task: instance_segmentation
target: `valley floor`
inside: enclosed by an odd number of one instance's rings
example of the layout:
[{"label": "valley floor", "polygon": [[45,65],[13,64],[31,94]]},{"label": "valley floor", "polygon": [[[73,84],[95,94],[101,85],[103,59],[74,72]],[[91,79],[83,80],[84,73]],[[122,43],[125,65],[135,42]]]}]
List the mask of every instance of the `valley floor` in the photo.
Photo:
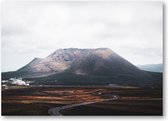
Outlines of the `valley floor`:
[{"label": "valley floor", "polygon": [[162,90],[158,89],[151,89],[129,88],[123,88],[101,87],[22,87],[16,86],[2,91],[2,115],[50,115],[49,110],[61,108],[61,110],[59,110],[59,114],[64,115],[99,115],[97,116],[104,115],[162,115]]}]

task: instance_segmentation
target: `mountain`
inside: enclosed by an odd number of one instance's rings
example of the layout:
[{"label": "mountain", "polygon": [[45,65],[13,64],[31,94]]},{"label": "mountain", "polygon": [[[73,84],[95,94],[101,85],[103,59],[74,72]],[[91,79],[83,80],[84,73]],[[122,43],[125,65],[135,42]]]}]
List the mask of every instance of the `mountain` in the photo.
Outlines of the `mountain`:
[{"label": "mountain", "polygon": [[35,58],[29,63],[23,67],[14,72],[3,73],[2,76],[3,79],[7,79],[13,77],[20,77],[25,78],[31,80],[36,80],[35,83],[38,84],[50,84],[73,85],[105,85],[109,84],[132,85],[136,85],[141,86],[148,85],[161,85],[162,75],[148,72],[141,70],[120,56],[110,49],[106,48],[88,49],[67,48],[69,49],[59,49],[54,52],[45,58]]},{"label": "mountain", "polygon": [[67,69],[69,69],[73,61],[79,58],[84,56],[90,50],[81,49],[77,49],[72,48],[68,49],[59,49],[54,52],[45,58],[37,58],[33,59],[30,63],[23,67],[17,70],[16,73],[22,73],[22,77],[41,77],[48,76],[53,74],[62,72]]},{"label": "mountain", "polygon": [[137,67],[143,70],[154,72],[163,72],[163,64],[147,64],[145,65],[137,65]]}]

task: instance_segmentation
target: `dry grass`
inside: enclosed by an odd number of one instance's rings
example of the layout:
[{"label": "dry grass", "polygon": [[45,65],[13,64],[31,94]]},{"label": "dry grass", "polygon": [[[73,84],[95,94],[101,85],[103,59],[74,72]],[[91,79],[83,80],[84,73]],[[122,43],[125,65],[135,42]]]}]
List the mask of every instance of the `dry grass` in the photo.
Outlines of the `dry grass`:
[{"label": "dry grass", "polygon": [[[66,87],[30,87],[28,88],[18,88],[6,90],[5,89],[2,93],[2,114],[5,115],[48,115],[48,109],[52,107],[63,105],[78,103],[85,102],[95,101],[100,99],[111,98],[110,96],[114,94],[120,96],[120,99],[115,101],[111,101],[92,104],[87,106],[93,107],[92,108],[94,109],[99,108],[100,110],[99,112],[108,110],[107,114],[113,114],[114,110],[122,111],[129,112],[127,111],[138,112],[144,114],[145,111],[147,115],[148,114],[153,114],[159,113],[157,114],[162,114],[162,95],[161,90],[155,90],[133,89],[127,89],[129,88],[123,89],[117,89],[101,87],[97,88],[98,87],[82,87],[78,88]],[[88,112],[88,110],[85,105],[86,110],[81,109],[81,114],[83,110],[84,111]],[[97,93],[99,92],[103,93],[100,95]],[[67,115],[70,112],[66,112]]]}]

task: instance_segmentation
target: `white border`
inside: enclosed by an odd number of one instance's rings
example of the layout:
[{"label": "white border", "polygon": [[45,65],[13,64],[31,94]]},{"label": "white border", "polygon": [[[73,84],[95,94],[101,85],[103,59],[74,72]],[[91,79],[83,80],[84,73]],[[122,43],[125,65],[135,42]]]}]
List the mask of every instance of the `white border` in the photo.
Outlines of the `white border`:
[{"label": "white border", "polygon": [[[0,121],[24,121],[35,121],[39,120],[41,121],[52,120],[56,121],[54,120],[67,121],[65,120],[75,121],[95,121],[103,121],[101,120],[112,121],[116,120],[121,121],[142,121],[140,120],[147,121],[157,121],[155,120],[163,121],[167,121],[168,119],[167,110],[167,106],[166,102],[168,102],[167,98],[168,94],[167,91],[168,91],[167,87],[168,82],[167,84],[168,77],[167,74],[167,65],[166,61],[168,61],[167,44],[166,35],[168,34],[167,31],[168,25],[166,21],[167,20],[168,13],[167,8],[168,4],[168,0],[128,0],[130,1],[122,0],[105,0],[104,1],[108,1],[119,2],[117,1],[124,2],[142,2],[140,1],[149,2],[154,2],[159,1],[164,3],[164,91],[164,102],[163,107],[164,105],[164,111],[163,116],[97,116],[99,117],[93,116],[88,116],[90,117],[84,116],[78,116],[72,117],[74,116],[66,117],[59,117],[41,116],[6,116],[2,116],[0,117]],[[103,1],[103,0],[14,0],[17,1]],[[13,0],[0,0],[0,6],[2,1],[15,1]],[[1,66],[1,49],[0,51],[0,68]],[[0,30],[0,37],[1,35],[1,28]],[[0,18],[0,23],[1,21],[1,16]],[[0,40],[0,44],[1,46],[1,42]],[[0,95],[0,99],[1,101],[1,97]],[[0,113],[1,115],[1,111],[0,109]],[[1,13],[1,8],[0,11]],[[1,78],[1,74],[0,76]],[[1,104],[0,106],[1,108]]]}]

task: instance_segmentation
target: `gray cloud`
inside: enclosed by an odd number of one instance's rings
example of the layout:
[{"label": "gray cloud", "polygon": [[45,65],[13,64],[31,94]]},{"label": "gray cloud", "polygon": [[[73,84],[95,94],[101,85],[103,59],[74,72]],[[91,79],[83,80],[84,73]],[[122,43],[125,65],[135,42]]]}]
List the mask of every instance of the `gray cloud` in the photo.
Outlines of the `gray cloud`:
[{"label": "gray cloud", "polygon": [[130,2],[127,3],[123,2],[3,2],[2,7],[2,55],[6,55],[6,57],[2,57],[3,70],[13,70],[26,64],[31,59],[35,57],[44,57],[59,48],[91,48],[106,47],[110,48],[131,62],[135,64],[162,63],[162,50],[163,36],[162,38],[163,28],[162,24],[163,22],[163,7],[162,3],[158,2],[136,2],[138,3]]},{"label": "gray cloud", "polygon": [[29,32],[28,31],[25,27],[15,25],[5,26],[2,25],[2,29],[1,27],[2,33],[1,32],[2,36],[8,36],[19,35],[23,35]]}]

